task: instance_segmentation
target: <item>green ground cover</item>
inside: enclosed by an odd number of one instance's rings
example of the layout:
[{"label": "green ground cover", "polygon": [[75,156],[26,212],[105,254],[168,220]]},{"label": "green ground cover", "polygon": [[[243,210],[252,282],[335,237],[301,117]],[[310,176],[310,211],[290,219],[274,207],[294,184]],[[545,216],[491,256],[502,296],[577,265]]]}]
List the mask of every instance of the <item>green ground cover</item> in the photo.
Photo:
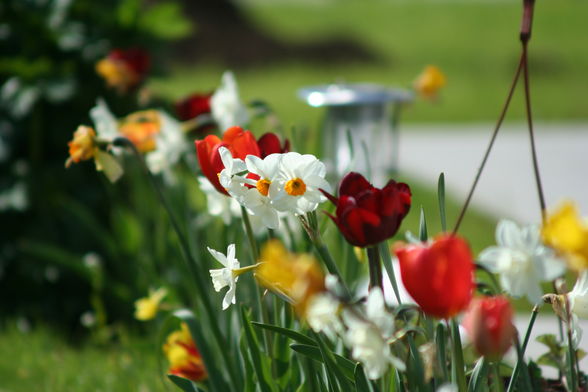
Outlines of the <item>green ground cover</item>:
[{"label": "green ground cover", "polygon": [[[521,6],[518,1],[396,1],[374,0],[365,1],[275,2],[258,0],[246,2],[248,14],[264,28],[283,39],[295,42],[319,40],[328,36],[344,35],[353,37],[382,58],[382,62],[371,64],[348,62],[322,65],[305,61],[269,61],[254,67],[235,69],[243,96],[247,99],[262,98],[272,104],[286,125],[316,125],[322,110],[310,109],[296,97],[296,90],[302,86],[326,83],[339,80],[372,82],[407,87],[426,64],[436,64],[447,74],[448,83],[438,104],[418,102],[406,109],[405,122],[493,122],[496,118],[516,66],[519,51],[518,34]],[[588,64],[588,53],[585,49],[588,32],[585,28],[585,17],[588,13],[588,4],[577,0],[537,2],[534,31],[530,47],[531,75],[533,82],[534,113],[538,120],[553,121],[585,120],[588,114],[583,97],[587,83],[582,83]],[[203,63],[176,67],[171,77],[156,81],[151,85],[155,91],[171,98],[177,98],[194,91],[208,91],[216,87],[223,69],[219,64]],[[523,105],[519,94],[514,100],[508,120],[523,121]]]}]

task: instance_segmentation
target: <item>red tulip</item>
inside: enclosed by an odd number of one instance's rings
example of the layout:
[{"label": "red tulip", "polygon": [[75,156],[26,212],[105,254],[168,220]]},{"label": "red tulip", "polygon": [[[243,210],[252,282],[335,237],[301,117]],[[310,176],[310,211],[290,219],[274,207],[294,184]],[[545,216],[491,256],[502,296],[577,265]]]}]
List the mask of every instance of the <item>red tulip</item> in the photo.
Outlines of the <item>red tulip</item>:
[{"label": "red tulip", "polygon": [[273,153],[284,153],[289,152],[290,148],[289,140],[285,140],[283,147],[282,147],[278,136],[273,133],[266,133],[259,138],[257,142],[260,149],[262,159],[269,155]]},{"label": "red tulip", "polygon": [[506,353],[510,347],[513,339],[516,333],[516,329],[512,323],[513,315],[513,311],[508,299],[502,296],[495,297],[476,298],[472,301],[468,310],[463,320],[462,324],[468,333],[475,348],[479,354],[487,357],[492,360],[496,360]]},{"label": "red tulip", "polygon": [[180,101],[175,104],[176,112],[180,120],[185,121],[192,119],[202,114],[206,114],[211,112],[210,99],[212,95],[211,93],[207,94],[193,94]]},{"label": "red tulip", "polygon": [[397,232],[402,220],[407,214],[410,208],[411,200],[411,192],[408,185],[390,180],[383,189],[374,188],[360,173],[350,172],[342,180],[339,186],[339,198],[335,197],[326,192],[322,191],[325,196],[336,205],[336,216],[329,215],[348,242],[355,246],[364,247],[374,245],[393,236]]},{"label": "red tulip", "polygon": [[219,181],[218,175],[224,168],[218,149],[225,146],[232,154],[234,158],[244,159],[248,155],[260,156],[260,149],[253,135],[250,131],[245,131],[240,127],[236,126],[228,129],[223,135],[222,140],[215,135],[208,135],[202,140],[195,141],[197,155],[202,172],[221,194],[229,195],[221,185]]},{"label": "red tulip", "polygon": [[475,285],[474,280],[474,265],[469,247],[465,240],[451,235],[444,235],[439,237],[430,245],[413,244],[398,248],[395,252],[399,260],[402,280],[407,291],[426,314],[440,318],[449,319],[466,308],[470,302]]}]

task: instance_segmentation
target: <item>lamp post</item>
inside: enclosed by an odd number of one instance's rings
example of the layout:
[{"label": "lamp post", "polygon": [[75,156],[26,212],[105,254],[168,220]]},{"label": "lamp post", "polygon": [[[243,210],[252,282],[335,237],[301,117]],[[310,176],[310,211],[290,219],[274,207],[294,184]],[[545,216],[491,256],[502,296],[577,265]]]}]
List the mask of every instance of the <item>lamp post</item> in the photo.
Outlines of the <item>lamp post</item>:
[{"label": "lamp post", "polygon": [[398,166],[398,123],[402,105],[412,101],[413,95],[410,91],[366,83],[342,84],[335,84],[312,86],[301,88],[298,92],[299,97],[313,107],[326,107],[322,134],[322,156],[331,176],[338,177],[351,170],[361,172],[373,182],[379,184],[383,183],[389,173],[395,171]]}]

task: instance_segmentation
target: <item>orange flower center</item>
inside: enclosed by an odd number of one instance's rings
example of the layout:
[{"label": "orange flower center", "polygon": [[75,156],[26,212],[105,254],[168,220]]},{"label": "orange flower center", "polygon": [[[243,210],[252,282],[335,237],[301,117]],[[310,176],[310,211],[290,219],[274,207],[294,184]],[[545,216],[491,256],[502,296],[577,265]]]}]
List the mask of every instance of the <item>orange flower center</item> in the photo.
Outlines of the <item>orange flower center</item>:
[{"label": "orange flower center", "polygon": [[156,149],[156,137],[159,132],[161,127],[159,115],[156,111],[150,110],[141,112],[134,113],[128,116],[121,125],[119,129],[120,133],[131,141],[136,146],[138,150],[144,153],[152,151]]},{"label": "orange flower center", "polygon": [[290,180],[286,183],[284,188],[287,193],[292,196],[298,196],[303,195],[306,191],[306,185],[302,179],[298,178],[293,178],[295,179]]},{"label": "orange flower center", "polygon": [[266,179],[259,179],[256,184],[256,188],[260,194],[262,194],[264,196],[268,196],[270,184],[272,182]]}]

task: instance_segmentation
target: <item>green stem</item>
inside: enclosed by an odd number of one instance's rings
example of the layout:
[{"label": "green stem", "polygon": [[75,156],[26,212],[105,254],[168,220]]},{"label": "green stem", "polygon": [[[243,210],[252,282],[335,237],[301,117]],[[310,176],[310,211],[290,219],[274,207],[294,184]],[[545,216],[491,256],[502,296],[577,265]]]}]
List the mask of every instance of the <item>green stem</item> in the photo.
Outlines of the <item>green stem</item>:
[{"label": "green stem", "polygon": [[[195,281],[193,285],[198,293],[198,297],[203,307],[210,322],[211,329],[226,363],[228,364],[232,363],[228,350],[221,349],[226,346],[226,341],[216,322],[217,315],[208,299],[209,296],[205,289],[206,285],[202,277],[196,269],[196,262],[191,252],[189,244],[181,229],[179,224],[156,179],[147,167],[141,154],[132,142],[125,138],[120,137],[113,140],[113,145],[118,145],[127,148],[132,151],[152,186],[159,201],[166,211],[171,224],[178,238],[186,264]],[[227,366],[229,373],[234,385],[241,385],[232,366]]]},{"label": "green stem", "polygon": [[[524,386],[523,390],[528,391],[532,391],[532,385],[529,373],[525,361],[523,352],[520,343],[519,339],[518,334],[515,334],[514,340],[515,346],[517,353],[517,358],[518,358],[516,366],[520,367],[520,372],[522,372],[523,378],[523,386]],[[509,385],[509,391],[511,386]]]},{"label": "green stem", "polygon": [[[252,260],[251,266],[259,263],[259,252],[256,239],[255,239],[250,221],[249,216],[245,208],[241,206],[242,219],[244,224],[250,247]],[[264,324],[269,324],[269,315],[267,309],[263,306],[262,297],[262,288],[258,286],[253,290],[255,293],[255,299],[258,311],[258,315]],[[269,331],[265,330],[263,334],[266,351],[271,356],[271,336],[269,335]]]},{"label": "green stem", "polygon": [[504,386],[502,378],[500,375],[500,361],[497,361],[492,364],[493,377],[494,379],[491,385],[492,389],[491,387],[492,392],[504,392]]},{"label": "green stem", "polygon": [[344,291],[344,294],[347,299],[351,298],[350,292],[345,283],[340,273],[338,268],[331,255],[327,247],[324,243],[321,238],[317,236],[312,242],[317,252],[323,261],[329,273],[337,277]]},{"label": "green stem", "polygon": [[377,245],[375,246],[371,246],[366,249],[367,251],[369,267],[370,283],[369,285],[371,289],[375,287],[382,289],[382,270],[380,257],[379,252]]},{"label": "green stem", "polygon": [[[534,324],[538,314],[539,310],[539,305],[535,305],[532,311],[530,320],[526,331],[521,350],[523,357],[526,350]],[[512,392],[516,384],[516,381],[521,370],[521,366],[525,364],[523,363],[517,362],[513,370],[508,387],[507,391]]]},{"label": "green stem", "polygon": [[455,318],[451,320],[451,330],[453,354],[452,369],[452,382],[458,386],[458,392],[464,392],[467,390],[465,374],[464,361],[462,348],[461,341],[459,333],[459,327],[457,322]]},{"label": "green stem", "polygon": [[445,328],[444,324],[440,322],[437,326],[436,330],[436,335],[435,339],[437,344],[437,360],[441,368],[443,377],[442,382],[446,382],[450,379],[447,365],[446,352],[446,337]]}]

